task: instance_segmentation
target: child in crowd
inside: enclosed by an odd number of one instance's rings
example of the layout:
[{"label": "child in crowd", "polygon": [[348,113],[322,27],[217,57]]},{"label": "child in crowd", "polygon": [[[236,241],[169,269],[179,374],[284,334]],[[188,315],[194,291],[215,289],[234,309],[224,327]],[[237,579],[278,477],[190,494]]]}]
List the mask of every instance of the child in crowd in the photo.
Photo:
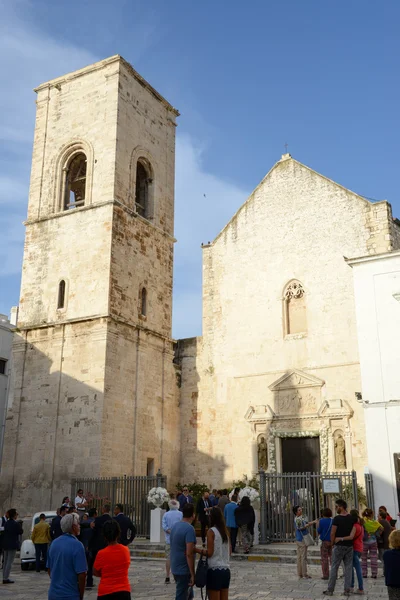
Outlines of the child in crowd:
[{"label": "child in crowd", "polygon": [[388,596],[390,600],[400,600],[400,530],[394,530],[389,537],[389,543],[390,549],[385,551],[383,555],[383,560],[385,568],[385,581],[388,591]]},{"label": "child in crowd", "polygon": [[329,570],[332,554],[331,534],[332,524],[332,510],[328,508],[324,508],[322,512],[322,517],[319,521],[317,531],[321,541],[321,549],[320,547],[321,555],[322,579],[327,581],[329,578]]}]

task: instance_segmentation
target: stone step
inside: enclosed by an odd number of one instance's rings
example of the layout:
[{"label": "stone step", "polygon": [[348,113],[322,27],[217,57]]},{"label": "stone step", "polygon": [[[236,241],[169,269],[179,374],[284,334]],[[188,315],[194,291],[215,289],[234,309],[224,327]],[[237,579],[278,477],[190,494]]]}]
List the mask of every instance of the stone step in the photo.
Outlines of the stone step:
[{"label": "stone step", "polygon": [[[270,553],[266,554],[252,552],[251,554],[237,553],[231,555],[231,560],[234,561],[264,562],[286,564],[295,564],[297,560],[296,554],[274,554]],[[165,560],[165,553],[162,551],[156,551],[152,549],[140,550],[131,547],[131,557],[135,560]],[[320,558],[316,556],[308,556],[308,564],[319,565],[320,563]]]},{"label": "stone step", "polygon": [[[289,544],[278,544],[260,545],[252,547],[252,554],[258,554],[287,555],[296,556],[296,546],[293,544],[287,543]],[[133,550],[140,552],[146,552],[150,551],[155,553],[164,552],[164,546],[163,544],[137,543],[135,542],[129,547]],[[313,555],[320,556],[320,550],[318,546],[308,547],[308,554]]]},{"label": "stone step", "polygon": [[[232,561],[246,561],[288,564],[293,564],[297,563],[296,545],[289,543],[287,544],[275,544],[254,546],[251,550],[251,554],[244,554],[241,549],[230,556]],[[164,544],[151,544],[148,542],[134,542],[130,547],[130,552],[133,559],[140,560],[165,560]],[[320,549],[318,546],[308,547],[308,554],[307,563],[313,565],[321,565],[320,554]]]}]

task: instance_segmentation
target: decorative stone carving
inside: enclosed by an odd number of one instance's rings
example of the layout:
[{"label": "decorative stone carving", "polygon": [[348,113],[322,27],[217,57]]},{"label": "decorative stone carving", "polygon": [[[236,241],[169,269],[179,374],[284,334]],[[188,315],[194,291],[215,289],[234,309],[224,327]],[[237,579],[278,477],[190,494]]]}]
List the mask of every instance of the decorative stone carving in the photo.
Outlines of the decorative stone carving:
[{"label": "decorative stone carving", "polygon": [[279,414],[296,414],[299,409],[299,400],[301,397],[297,389],[294,393],[288,393],[283,395],[279,397],[278,402],[278,410]]},{"label": "decorative stone carving", "polygon": [[287,286],[287,287],[284,295],[286,300],[295,299],[303,297],[304,293],[304,289],[301,283],[299,282],[295,281],[291,283]]},{"label": "decorative stone carving", "polygon": [[316,410],[316,399],[312,393],[305,390],[301,392],[297,389],[290,391],[278,396],[277,407],[278,414],[287,414],[310,413],[314,413]]},{"label": "decorative stone carving", "polygon": [[258,444],[258,468],[260,469],[267,470],[268,466],[268,449],[266,441],[264,436],[262,436]]},{"label": "decorative stone carving", "polygon": [[289,389],[306,387],[309,388],[315,387],[322,388],[326,382],[317,377],[308,373],[294,369],[292,369],[268,386],[271,391],[285,390]]},{"label": "decorative stone carving", "polygon": [[311,412],[315,412],[316,408],[316,400],[314,396],[310,393],[308,393],[300,395],[299,402],[299,406],[301,410],[307,413]]},{"label": "decorative stone carving", "polygon": [[338,434],[335,438],[334,442],[335,464],[335,469],[347,469],[346,454],[346,449],[345,442],[342,435]]},{"label": "decorative stone carving", "polygon": [[329,444],[329,434],[327,426],[321,426],[320,435],[320,448],[321,468],[321,472],[328,472]]}]

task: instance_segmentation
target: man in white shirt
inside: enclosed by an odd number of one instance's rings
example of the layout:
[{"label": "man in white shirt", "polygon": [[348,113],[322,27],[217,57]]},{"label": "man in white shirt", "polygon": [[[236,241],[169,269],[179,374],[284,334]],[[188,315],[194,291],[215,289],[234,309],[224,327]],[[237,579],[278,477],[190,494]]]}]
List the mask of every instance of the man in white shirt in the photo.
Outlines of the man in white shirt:
[{"label": "man in white shirt", "polygon": [[179,510],[179,503],[177,500],[171,499],[169,505],[170,510],[163,515],[162,522],[162,527],[165,533],[165,543],[166,565],[166,576],[165,583],[168,584],[170,583],[170,533],[172,528],[174,524],[181,521],[183,517],[183,513]]},{"label": "man in white shirt", "polygon": [[83,495],[83,491],[84,490],[80,489],[77,492],[77,496],[74,503],[79,515],[81,521],[82,521],[85,511],[88,505],[88,503],[84,497]]}]

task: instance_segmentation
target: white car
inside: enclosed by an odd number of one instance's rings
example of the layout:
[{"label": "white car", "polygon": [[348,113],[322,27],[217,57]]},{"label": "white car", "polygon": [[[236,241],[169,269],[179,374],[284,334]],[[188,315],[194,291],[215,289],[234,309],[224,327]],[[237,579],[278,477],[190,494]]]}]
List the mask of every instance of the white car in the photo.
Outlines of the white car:
[{"label": "white car", "polygon": [[[36,560],[35,547],[31,539],[27,539],[22,542],[20,553],[21,563],[21,570],[28,570],[30,564],[34,565]],[[31,533],[32,535],[33,528],[39,521],[40,514],[45,514],[46,518],[46,522],[50,524],[55,516],[57,516],[57,511],[43,511],[35,513],[32,519]]]}]

